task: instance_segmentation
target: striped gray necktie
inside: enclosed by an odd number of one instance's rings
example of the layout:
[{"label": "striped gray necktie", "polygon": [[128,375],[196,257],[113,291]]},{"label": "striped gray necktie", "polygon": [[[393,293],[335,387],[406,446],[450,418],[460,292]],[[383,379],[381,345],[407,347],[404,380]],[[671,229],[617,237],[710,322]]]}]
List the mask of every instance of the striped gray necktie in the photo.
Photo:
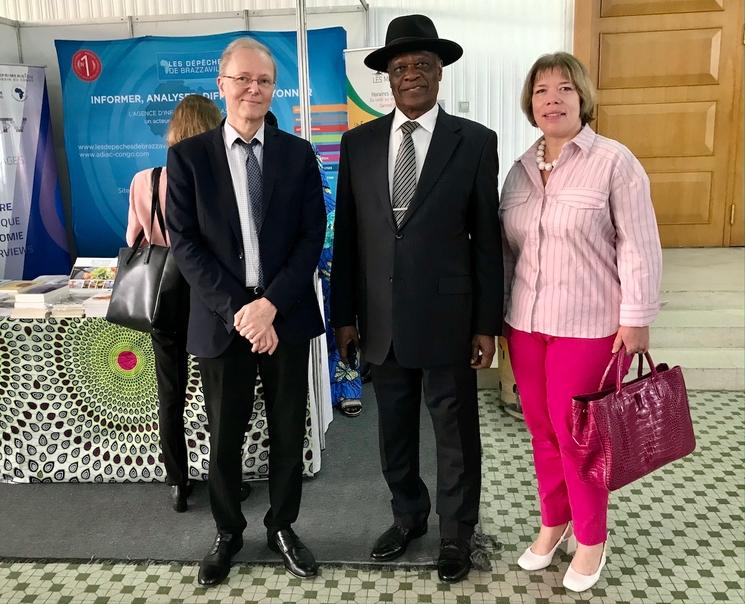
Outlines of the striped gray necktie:
[{"label": "striped gray necktie", "polygon": [[[257,235],[257,237],[261,227],[263,216],[263,182],[262,171],[255,154],[253,148],[261,143],[258,139],[254,138],[248,144],[239,138],[239,140],[246,153],[246,167],[250,209]],[[258,286],[264,286],[262,266],[261,260],[259,260],[258,267]]]},{"label": "striped gray necktie", "polygon": [[392,204],[396,225],[400,226],[416,190],[416,161],[414,145],[411,134],[420,125],[414,121],[407,121],[400,126],[403,136],[397,155],[394,168]]}]

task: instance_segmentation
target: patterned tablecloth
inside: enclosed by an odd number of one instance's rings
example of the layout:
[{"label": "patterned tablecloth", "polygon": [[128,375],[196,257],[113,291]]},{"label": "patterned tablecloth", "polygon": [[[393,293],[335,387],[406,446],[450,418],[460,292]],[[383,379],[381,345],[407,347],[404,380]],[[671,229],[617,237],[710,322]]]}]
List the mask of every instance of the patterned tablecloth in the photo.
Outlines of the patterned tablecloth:
[{"label": "patterned tablecloth", "polygon": [[[117,326],[100,319],[13,320],[0,318],[0,482],[85,482],[164,481],[165,474],[159,449],[157,399],[154,360],[149,335]],[[207,480],[209,455],[209,435],[198,369],[192,359],[184,418],[189,458],[189,473],[194,480]],[[252,415],[244,447],[243,470],[247,478],[267,477],[269,442],[262,387],[259,380]],[[320,445],[316,415],[312,411],[309,397],[304,448],[306,476],[313,475],[320,469]]]}]

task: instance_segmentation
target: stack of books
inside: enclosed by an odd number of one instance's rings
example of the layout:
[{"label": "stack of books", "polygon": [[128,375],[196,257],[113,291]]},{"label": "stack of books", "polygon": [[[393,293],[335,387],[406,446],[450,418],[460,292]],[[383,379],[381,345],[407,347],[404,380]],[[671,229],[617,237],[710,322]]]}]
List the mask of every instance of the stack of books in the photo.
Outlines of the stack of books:
[{"label": "stack of books", "polygon": [[0,281],[0,295],[14,297],[19,290],[32,286],[35,281],[27,280],[10,280],[4,279]]},{"label": "stack of books", "polygon": [[12,311],[13,305],[14,294],[6,292],[0,291],[0,317],[8,317]]},{"label": "stack of books", "polygon": [[67,274],[58,276],[46,276],[37,278],[31,286],[18,290],[15,296],[14,306],[10,314],[10,318],[47,318],[52,303],[69,295],[68,280]]},{"label": "stack of books", "polygon": [[106,289],[99,292],[85,300],[82,304],[83,305],[86,317],[103,317],[105,318],[111,298],[111,290]]}]

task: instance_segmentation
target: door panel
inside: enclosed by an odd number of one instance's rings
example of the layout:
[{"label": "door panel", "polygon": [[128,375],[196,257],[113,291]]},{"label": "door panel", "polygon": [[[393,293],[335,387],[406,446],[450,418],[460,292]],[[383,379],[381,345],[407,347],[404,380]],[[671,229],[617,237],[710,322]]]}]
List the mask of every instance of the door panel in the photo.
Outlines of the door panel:
[{"label": "door panel", "polygon": [[689,12],[723,10],[723,0],[603,0],[601,15],[605,17],[632,15],[640,15],[666,13],[684,13]]},{"label": "door panel", "polygon": [[[717,84],[719,79],[719,61],[721,42],[721,30],[715,29],[690,29],[668,32],[615,33],[601,35],[600,49],[600,88],[638,88],[668,86]],[[629,61],[629,57],[654,57],[654,60]]]},{"label": "door panel", "polygon": [[597,118],[593,125],[599,133],[622,142],[637,156],[649,174],[662,242],[666,247],[735,245],[743,236],[730,221],[733,203],[741,213],[742,178],[735,178],[738,141],[743,137],[741,122],[742,109],[741,94],[742,80],[743,0],[582,0],[575,3],[575,55],[586,63],[598,87]]}]

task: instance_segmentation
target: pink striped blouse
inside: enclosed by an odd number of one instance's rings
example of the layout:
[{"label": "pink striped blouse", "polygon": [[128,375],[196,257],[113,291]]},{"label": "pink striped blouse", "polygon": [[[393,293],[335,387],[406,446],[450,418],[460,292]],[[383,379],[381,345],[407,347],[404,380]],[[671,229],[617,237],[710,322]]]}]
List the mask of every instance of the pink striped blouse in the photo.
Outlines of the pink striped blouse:
[{"label": "pink striped blouse", "polygon": [[505,321],[518,330],[564,337],[600,338],[615,333],[619,326],[646,326],[653,322],[658,312],[662,262],[661,247],[647,176],[638,160],[620,143],[596,134],[587,124],[575,138],[564,146],[544,188],[535,159],[536,143],[514,163],[505,181],[500,203],[500,213],[503,225],[505,277]]}]

